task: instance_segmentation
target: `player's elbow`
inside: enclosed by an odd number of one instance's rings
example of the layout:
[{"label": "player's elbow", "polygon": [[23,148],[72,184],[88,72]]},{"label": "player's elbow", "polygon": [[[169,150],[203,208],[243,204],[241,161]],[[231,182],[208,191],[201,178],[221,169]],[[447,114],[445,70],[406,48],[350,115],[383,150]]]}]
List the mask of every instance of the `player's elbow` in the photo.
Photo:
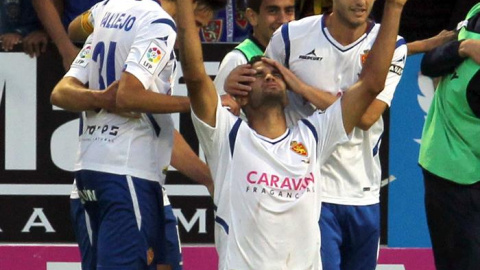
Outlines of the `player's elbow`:
[{"label": "player's elbow", "polygon": [[361,81],[364,86],[368,91],[370,93],[373,95],[377,95],[383,90],[385,86],[386,78],[382,78],[381,76],[368,75],[361,78]]}]

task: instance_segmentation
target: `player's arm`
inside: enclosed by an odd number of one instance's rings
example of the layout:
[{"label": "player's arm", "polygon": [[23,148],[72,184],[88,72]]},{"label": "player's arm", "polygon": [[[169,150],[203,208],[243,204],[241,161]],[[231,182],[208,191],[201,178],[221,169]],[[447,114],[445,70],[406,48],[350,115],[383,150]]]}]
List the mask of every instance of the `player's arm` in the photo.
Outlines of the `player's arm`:
[{"label": "player's arm", "polygon": [[175,168],[180,172],[194,181],[198,183],[206,186],[212,196],[213,194],[213,181],[208,167],[205,162],[203,162],[191,148],[180,133],[175,129],[174,136],[174,143],[172,150],[171,165]]},{"label": "player's arm", "polygon": [[100,109],[115,110],[115,97],[118,85],[118,82],[114,82],[106,89],[101,91],[97,90],[88,89],[81,81],[74,77],[66,76],[59,81],[52,92],[50,98],[51,103],[66,110],[78,112],[82,111]]},{"label": "player's arm", "polygon": [[218,95],[216,91],[215,86],[205,70],[203,60],[202,49],[195,22],[194,17],[192,0],[177,0],[177,6],[178,12],[177,16],[178,38],[180,55],[182,66],[183,74],[187,87],[192,109],[198,118],[210,126],[214,127],[216,122],[216,112],[218,99]]},{"label": "player's arm", "polygon": [[116,106],[119,111],[126,112],[157,113],[189,112],[190,108],[190,103],[188,97],[180,96],[171,96],[150,91],[147,90],[139,79],[134,75],[128,72],[123,72],[120,79],[116,101]]},{"label": "player's arm", "polygon": [[413,55],[420,53],[424,53],[429,51],[450,41],[455,39],[457,35],[455,31],[451,31],[443,30],[440,33],[432,37],[421,40],[414,41],[407,44],[408,50],[408,56]]},{"label": "player's arm", "polygon": [[439,77],[450,73],[468,57],[472,58],[475,62],[480,63],[480,54],[477,52],[480,51],[480,41],[476,40],[468,39],[467,40],[457,41],[457,40],[449,42],[426,53],[422,59],[421,66],[421,71],[424,75],[432,77]]},{"label": "player's arm", "polygon": [[360,75],[359,81],[352,86],[342,97],[342,109],[343,121],[346,132],[350,133],[353,129],[360,121],[362,116],[366,111],[369,106],[379,93],[384,89],[387,76],[395,48],[401,13],[406,0],[386,0],[384,12],[379,33]]}]

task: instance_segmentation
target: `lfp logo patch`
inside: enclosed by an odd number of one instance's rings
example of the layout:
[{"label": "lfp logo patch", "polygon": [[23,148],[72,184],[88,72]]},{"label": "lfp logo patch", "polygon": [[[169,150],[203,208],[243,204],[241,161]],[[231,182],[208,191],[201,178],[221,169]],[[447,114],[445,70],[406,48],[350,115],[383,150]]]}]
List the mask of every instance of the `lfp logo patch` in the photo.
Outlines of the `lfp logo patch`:
[{"label": "lfp logo patch", "polygon": [[91,44],[88,44],[84,46],[74,61],[73,64],[84,68],[88,65],[89,61],[90,60],[92,56],[91,54],[92,48]]},{"label": "lfp logo patch", "polygon": [[153,75],[157,67],[166,53],[165,52],[155,41],[152,41],[146,50],[139,63],[150,73]]},{"label": "lfp logo patch", "polygon": [[147,53],[148,60],[153,63],[158,63],[160,60],[162,56],[162,54],[159,48],[155,47],[151,48],[150,47]]}]

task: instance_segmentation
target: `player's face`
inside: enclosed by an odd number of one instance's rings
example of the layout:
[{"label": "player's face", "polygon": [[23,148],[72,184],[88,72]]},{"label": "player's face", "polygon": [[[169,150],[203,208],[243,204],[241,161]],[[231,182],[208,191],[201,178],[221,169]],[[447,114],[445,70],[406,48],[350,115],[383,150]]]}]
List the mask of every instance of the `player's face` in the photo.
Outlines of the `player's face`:
[{"label": "player's face", "polygon": [[195,10],[194,11],[195,19],[196,23],[197,31],[200,31],[201,28],[207,26],[209,21],[213,18],[214,13],[211,9],[199,6],[196,6]]},{"label": "player's face", "polygon": [[277,69],[272,66],[261,61],[260,61],[253,64],[252,68],[256,70],[255,81],[251,84],[252,90],[249,94],[249,103],[253,106],[257,105],[260,106],[266,102],[277,100],[281,101],[283,105],[286,105],[286,85],[284,80],[281,74]]},{"label": "player's face", "polygon": [[339,19],[350,27],[358,27],[362,26],[366,23],[372,9],[375,0],[333,0],[333,12],[337,15]]},{"label": "player's face", "polygon": [[280,27],[284,23],[291,21],[295,19],[295,13],[294,0],[263,0],[259,10],[258,14],[252,10],[250,11],[251,15],[249,19],[250,24],[252,24],[255,33],[255,37],[265,46],[267,45],[274,31]]}]

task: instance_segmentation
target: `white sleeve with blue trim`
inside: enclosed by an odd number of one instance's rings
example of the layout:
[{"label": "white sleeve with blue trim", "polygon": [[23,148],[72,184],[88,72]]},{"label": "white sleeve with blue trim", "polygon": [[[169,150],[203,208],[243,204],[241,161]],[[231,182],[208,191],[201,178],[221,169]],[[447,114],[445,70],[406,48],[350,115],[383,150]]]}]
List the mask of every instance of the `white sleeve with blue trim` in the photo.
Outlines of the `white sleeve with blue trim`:
[{"label": "white sleeve with blue trim", "polygon": [[151,20],[145,24],[143,28],[139,30],[132,45],[128,56],[126,60],[126,71],[132,74],[140,80],[146,89],[147,89],[153,84],[154,80],[167,64],[174,56],[173,51],[176,38],[176,27],[174,22],[168,18],[159,18]]},{"label": "white sleeve with blue trim", "polygon": [[384,102],[389,106],[390,106],[397,86],[401,79],[402,74],[405,66],[407,55],[407,48],[406,43],[403,37],[398,36],[397,40],[396,47],[388,73],[384,90],[379,94],[376,98]]}]

